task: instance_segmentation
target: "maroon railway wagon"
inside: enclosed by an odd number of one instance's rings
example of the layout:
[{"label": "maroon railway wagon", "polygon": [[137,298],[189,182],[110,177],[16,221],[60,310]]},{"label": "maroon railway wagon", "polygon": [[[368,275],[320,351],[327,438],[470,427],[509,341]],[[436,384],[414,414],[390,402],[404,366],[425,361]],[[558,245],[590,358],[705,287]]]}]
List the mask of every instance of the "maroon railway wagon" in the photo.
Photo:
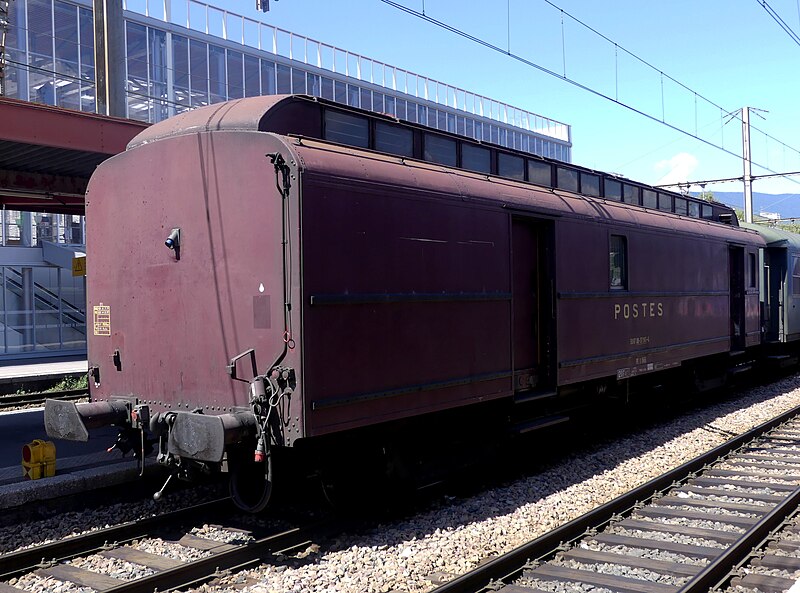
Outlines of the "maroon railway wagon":
[{"label": "maroon railway wagon", "polygon": [[522,430],[550,421],[541,412],[554,413],[573,395],[617,392],[645,376],[672,368],[687,372],[760,343],[758,251],[765,243],[756,233],[739,228],[730,209],[588,170],[310,97],[255,97],[202,108],[154,125],[132,141],[126,152],[104,162],[91,179],[87,197],[89,356],[92,403],[47,402],[46,427],[51,437],[86,440],[89,429],[106,423],[121,426],[119,447],[142,456],[143,442],[158,440],[158,460],[183,477],[227,465],[236,504],[255,511],[266,505],[274,479],[272,459],[276,451],[301,450],[310,459],[342,458],[366,443],[419,441],[427,432]]}]

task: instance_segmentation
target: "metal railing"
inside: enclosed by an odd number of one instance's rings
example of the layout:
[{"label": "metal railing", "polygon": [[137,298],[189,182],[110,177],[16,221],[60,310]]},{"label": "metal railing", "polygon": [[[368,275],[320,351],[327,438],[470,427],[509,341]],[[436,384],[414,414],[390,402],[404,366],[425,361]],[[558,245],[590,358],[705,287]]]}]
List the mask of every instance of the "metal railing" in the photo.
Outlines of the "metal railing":
[{"label": "metal railing", "polygon": [[496,100],[330,45],[197,0],[124,0],[124,8],[151,18],[213,36],[378,86],[467,113],[570,143],[570,126],[566,124]]},{"label": "metal railing", "polygon": [[65,280],[65,271],[54,266],[0,266],[0,272],[2,313],[0,317],[0,355],[26,355],[37,352],[55,353],[86,351],[85,288],[82,277],[70,285]]}]

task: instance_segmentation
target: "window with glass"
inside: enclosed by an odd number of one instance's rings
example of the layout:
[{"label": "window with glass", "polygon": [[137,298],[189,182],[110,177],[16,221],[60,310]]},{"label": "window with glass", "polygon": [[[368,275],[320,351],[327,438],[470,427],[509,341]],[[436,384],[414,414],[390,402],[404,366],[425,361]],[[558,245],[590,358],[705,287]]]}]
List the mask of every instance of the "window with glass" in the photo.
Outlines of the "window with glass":
[{"label": "window with glass", "polygon": [[623,184],[623,202],[629,204],[639,204],[639,189],[635,186],[628,184]]},{"label": "window with glass", "polygon": [[519,180],[524,180],[525,176],[525,165],[523,157],[500,152],[498,155],[498,175]]},{"label": "window with glass", "polygon": [[675,199],[674,197],[675,213],[682,215],[688,215],[688,204],[686,199],[676,197]]},{"label": "window with glass", "polygon": [[712,219],[713,217],[713,207],[709,204],[703,204],[701,205],[702,213],[702,218],[707,219]]},{"label": "window with glass", "polygon": [[335,142],[363,148],[369,148],[369,123],[368,118],[352,114],[339,112],[329,109],[325,111],[324,121],[325,127],[324,133],[325,139]]},{"label": "window with glass", "polygon": [[283,64],[276,64],[276,88],[277,94],[291,94],[291,68]]},{"label": "window with glass", "polygon": [[642,206],[649,208],[657,208],[658,204],[657,197],[657,193],[651,190],[643,189],[642,192]]},{"label": "window with glass", "polygon": [[173,73],[173,84],[175,100],[180,105],[190,106],[189,59],[189,42],[188,38],[173,34],[172,39]]},{"label": "window with glass", "polygon": [[749,288],[755,288],[756,286],[757,273],[756,256],[755,252],[748,254],[749,264]]},{"label": "window with glass", "polygon": [[376,122],[375,137],[375,149],[379,151],[409,157],[413,156],[413,134],[412,130],[388,123],[380,121]]},{"label": "window with glass", "polygon": [[491,171],[491,153],[489,149],[464,142],[461,146],[462,154],[462,168],[489,174]]},{"label": "window with glass", "polygon": [[321,79],[321,95],[322,97],[330,100],[334,100],[334,95],[333,88],[334,82],[331,78],[323,77]]},{"label": "window with glass", "polygon": [[197,107],[209,104],[208,56],[208,47],[206,43],[192,39],[189,41],[190,55],[190,79],[191,107]]},{"label": "window with glass", "polygon": [[700,204],[691,200],[689,203],[689,217],[700,218]]},{"label": "window with glass", "polygon": [[793,256],[792,259],[793,264],[792,279],[792,296],[800,296],[800,257]]},{"label": "window with glass", "polygon": [[259,66],[259,59],[253,56],[245,55],[244,58],[244,85],[245,95],[249,97],[261,95],[260,85]]},{"label": "window with glass", "polygon": [[452,166],[456,166],[456,142],[454,140],[433,134],[425,134],[424,139],[424,160],[444,165]]},{"label": "window with glass", "polygon": [[578,192],[578,184],[579,176],[577,170],[561,167],[557,167],[556,171],[557,181],[557,186],[558,188],[573,192]]},{"label": "window with glass", "polygon": [[585,195],[594,196],[600,196],[600,176],[583,172],[580,173],[581,187],[581,193]]},{"label": "window with glass", "polygon": [[242,53],[230,50],[227,50],[227,79],[228,99],[242,98],[244,94],[243,61],[243,57]]},{"label": "window with glass", "polygon": [[616,180],[606,179],[605,182],[605,198],[611,200],[619,202],[622,201],[622,183]]},{"label": "window with glass", "polygon": [[658,193],[658,209],[663,211],[670,212],[672,211],[672,196],[662,193]]},{"label": "window with glass", "polygon": [[227,99],[226,69],[226,54],[224,48],[213,45],[208,46],[209,55],[208,59],[209,63],[208,77],[211,103],[223,102]]},{"label": "window with glass", "polygon": [[610,235],[610,242],[609,256],[610,268],[610,288],[613,290],[626,290],[628,285],[628,270],[627,241],[626,237],[621,235]]},{"label": "window with glass", "polygon": [[552,187],[552,168],[550,164],[535,160],[529,159],[527,163],[528,177],[528,182],[548,187]]}]

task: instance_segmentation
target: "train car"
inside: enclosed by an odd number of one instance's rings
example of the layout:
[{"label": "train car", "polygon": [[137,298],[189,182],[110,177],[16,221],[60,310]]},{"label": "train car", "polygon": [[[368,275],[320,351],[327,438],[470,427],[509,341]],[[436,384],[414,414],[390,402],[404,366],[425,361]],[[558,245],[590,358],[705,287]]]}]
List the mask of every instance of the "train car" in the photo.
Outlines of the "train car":
[{"label": "train car", "polygon": [[[741,226],[757,231],[767,243],[762,255],[761,267],[763,272],[761,298],[764,339],[767,345],[790,345],[800,340],[800,238],[797,234],[780,229],[751,224],[745,224]],[[784,360],[796,359],[796,355],[789,354],[797,348],[780,348],[775,350],[777,356],[784,357]]]},{"label": "train car", "polygon": [[93,401],[87,404],[47,401],[45,420],[50,437],[86,440],[92,427],[113,423],[121,427],[120,447],[144,456],[146,440],[157,439],[158,461],[183,477],[228,466],[234,499],[243,509],[260,510],[270,498],[273,453],[297,448],[310,460],[339,457],[387,438],[398,447],[437,432],[468,433],[471,440],[497,430],[523,430],[542,424],[542,410],[562,411],[569,396],[618,392],[641,378],[715,359],[729,365],[731,352],[744,352],[761,342],[758,259],[764,241],[757,233],[739,227],[731,209],[611,176],[308,96],[255,97],[201,108],[150,127],[131,142],[126,152],[104,162],[92,178],[87,195],[87,293],[93,324],[88,346]]}]

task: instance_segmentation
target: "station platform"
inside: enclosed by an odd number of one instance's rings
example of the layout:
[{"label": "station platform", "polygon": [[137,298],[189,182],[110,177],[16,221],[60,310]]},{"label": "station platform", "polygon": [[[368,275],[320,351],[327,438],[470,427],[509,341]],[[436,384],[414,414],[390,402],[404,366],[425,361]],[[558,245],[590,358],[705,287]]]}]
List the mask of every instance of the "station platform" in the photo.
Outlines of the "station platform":
[{"label": "station platform", "polygon": [[[22,447],[35,439],[50,440],[44,431],[43,408],[32,408],[0,413],[0,509],[6,509],[38,501],[81,492],[103,485],[113,485],[137,479],[139,474],[138,464],[130,455],[123,459],[118,451],[106,452],[115,441],[118,429],[111,427],[93,433],[89,441],[84,443],[56,440],[56,476],[29,481],[23,478],[22,461]],[[88,364],[86,360],[41,359],[37,360],[18,361],[0,366],[0,388],[7,392],[22,388],[27,389],[41,382],[56,381],[66,377],[78,377],[87,374]]]},{"label": "station platform", "polygon": [[0,364],[0,387],[4,392],[13,391],[16,386],[25,386],[47,381],[57,380],[68,377],[79,377],[85,375],[88,371],[88,362],[84,359],[72,360],[56,359],[52,360],[42,359],[40,360],[30,360],[10,361],[6,364]]},{"label": "station platform", "polygon": [[[103,451],[63,458],[56,456],[56,475],[35,480],[24,480],[20,457],[16,465],[0,468],[0,511],[41,501],[90,491],[100,487],[113,486],[139,479],[139,467],[135,459],[130,456],[122,458],[118,452],[109,453]],[[12,461],[5,458],[3,465]],[[57,450],[60,442],[56,441]]]}]

